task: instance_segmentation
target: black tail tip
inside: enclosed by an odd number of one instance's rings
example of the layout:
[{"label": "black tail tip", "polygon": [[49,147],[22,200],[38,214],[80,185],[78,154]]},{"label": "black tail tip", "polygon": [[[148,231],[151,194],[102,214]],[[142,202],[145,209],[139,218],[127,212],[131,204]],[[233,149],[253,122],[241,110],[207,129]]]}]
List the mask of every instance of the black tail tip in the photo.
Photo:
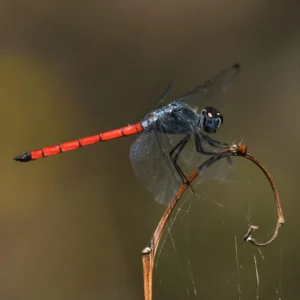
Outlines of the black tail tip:
[{"label": "black tail tip", "polygon": [[31,155],[28,151],[27,153],[25,153],[21,155],[19,155],[15,157],[14,158],[15,161],[24,162],[28,162],[32,160]]}]

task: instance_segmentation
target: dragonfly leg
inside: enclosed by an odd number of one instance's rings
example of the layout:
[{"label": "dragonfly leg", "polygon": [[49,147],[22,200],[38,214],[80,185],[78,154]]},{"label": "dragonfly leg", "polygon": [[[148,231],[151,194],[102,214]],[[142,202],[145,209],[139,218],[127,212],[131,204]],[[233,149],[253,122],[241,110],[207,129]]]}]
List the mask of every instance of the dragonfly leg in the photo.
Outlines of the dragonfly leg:
[{"label": "dragonfly leg", "polygon": [[[208,142],[208,144],[216,148],[223,149],[228,147],[229,145],[225,143],[220,142],[213,139],[210,136],[206,135],[201,135],[202,138]],[[199,135],[195,134],[195,138],[196,150],[200,153],[207,155],[215,155],[216,153],[217,152],[209,151],[205,151],[203,148]],[[227,158],[229,164],[232,164],[232,158],[229,156]]]},{"label": "dragonfly leg", "polygon": [[[191,187],[190,182],[185,174],[177,163],[178,158],[188,141],[190,137],[190,135],[186,135],[181,141],[179,141],[171,151],[170,153],[170,157],[173,163],[175,168],[182,180],[183,184],[185,183],[189,184],[193,192],[194,192],[193,188]],[[176,153],[174,152],[176,151]],[[175,153],[175,156],[174,154]]]},{"label": "dragonfly leg", "polygon": [[[203,148],[200,136],[198,135],[200,134],[195,134],[195,138],[196,150],[200,153],[207,155],[213,155],[217,154],[216,152],[212,151],[207,151]],[[205,135],[201,135],[201,137],[207,141],[209,145],[210,145],[216,148],[223,149],[227,147],[228,145],[224,143],[219,142]]]},{"label": "dragonfly leg", "polygon": [[226,143],[220,142],[216,140],[215,140],[209,136],[207,135],[203,135],[203,138],[212,146],[218,148],[227,148],[229,145]]}]

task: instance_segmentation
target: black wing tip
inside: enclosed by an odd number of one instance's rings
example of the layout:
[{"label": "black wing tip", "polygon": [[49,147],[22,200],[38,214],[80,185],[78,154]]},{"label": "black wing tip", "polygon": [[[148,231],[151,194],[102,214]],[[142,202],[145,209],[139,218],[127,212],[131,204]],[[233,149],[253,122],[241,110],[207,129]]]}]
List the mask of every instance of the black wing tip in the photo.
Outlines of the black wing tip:
[{"label": "black wing tip", "polygon": [[236,71],[239,71],[240,69],[240,63],[236,63],[232,65],[232,68],[236,69]]},{"label": "black wing tip", "polygon": [[24,162],[28,162],[32,160],[31,155],[28,151],[27,153],[25,153],[21,155],[19,155],[15,157],[14,158],[15,161]]}]

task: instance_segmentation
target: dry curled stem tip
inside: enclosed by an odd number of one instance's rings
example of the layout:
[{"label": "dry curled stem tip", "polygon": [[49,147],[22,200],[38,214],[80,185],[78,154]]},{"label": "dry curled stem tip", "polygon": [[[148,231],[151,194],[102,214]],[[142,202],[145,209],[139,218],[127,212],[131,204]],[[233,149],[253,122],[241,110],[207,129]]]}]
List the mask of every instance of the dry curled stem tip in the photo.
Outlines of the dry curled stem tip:
[{"label": "dry curled stem tip", "polygon": [[285,221],[284,219],[280,201],[279,194],[274,181],[271,176],[267,169],[253,156],[247,152],[247,147],[240,141],[236,141],[231,147],[233,154],[239,156],[243,156],[254,163],[256,165],[262,170],[265,176],[268,180],[272,189],[274,197],[277,210],[277,216],[278,216],[276,225],[272,237],[268,240],[264,242],[260,242],[255,240],[251,235],[255,230],[258,230],[258,226],[254,225],[250,226],[245,236],[244,235],[244,240],[253,244],[260,247],[267,246],[275,240],[279,233],[280,228],[284,225]]},{"label": "dry curled stem tip", "polygon": [[259,247],[268,245],[275,240],[279,233],[279,229],[284,223],[284,219],[282,211],[278,192],[275,184],[268,171],[257,159],[247,152],[247,146],[243,144],[241,140],[238,140],[228,147],[224,149],[218,154],[211,157],[199,166],[189,177],[187,182],[183,183],[170,203],[164,213],[159,222],[151,240],[151,244],[150,247],[146,247],[142,252],[143,271],[144,283],[144,290],[145,300],[152,300],[152,285],[154,261],[158,246],[166,224],[176,205],[185,191],[189,186],[202,172],[220,159],[230,156],[239,156],[244,157],[251,161],[261,169],[268,180],[271,186],[275,200],[278,218],[277,221],[273,236],[265,242],[258,242],[250,235],[253,231],[258,229],[259,226],[251,225],[243,239]]}]

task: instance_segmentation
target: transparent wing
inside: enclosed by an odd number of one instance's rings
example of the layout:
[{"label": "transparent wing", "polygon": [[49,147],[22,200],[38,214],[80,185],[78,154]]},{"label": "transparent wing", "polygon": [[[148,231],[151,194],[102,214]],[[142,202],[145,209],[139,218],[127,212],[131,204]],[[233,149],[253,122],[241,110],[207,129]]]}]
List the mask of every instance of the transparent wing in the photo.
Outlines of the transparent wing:
[{"label": "transparent wing", "polygon": [[[155,200],[159,203],[167,205],[175,196],[179,188],[183,183],[175,168],[170,158],[169,154],[172,149],[183,137],[183,135],[167,135],[151,131],[145,131],[140,135],[132,145],[130,151],[130,158],[135,175],[139,178],[144,187],[154,195]],[[191,141],[182,151],[177,162],[183,170],[187,176],[195,169],[208,159],[212,155],[205,155],[196,151],[195,142],[192,136]],[[230,157],[220,160],[205,170],[200,174],[199,179],[220,181],[224,182],[234,169],[231,158]],[[213,151],[212,147],[206,141],[202,146],[208,151]],[[216,154],[220,152],[220,149],[214,149]]]},{"label": "transparent wing", "polygon": [[166,140],[166,136],[155,131],[145,131],[140,135],[132,145],[130,151],[130,157],[134,172],[141,181],[145,188],[149,190],[154,196],[156,201],[162,204],[168,204],[174,197],[178,189],[182,183],[182,181],[175,168],[169,156],[170,148]]},{"label": "transparent wing", "polygon": [[194,88],[175,100],[173,101],[178,101],[187,103],[189,105],[194,108],[198,108],[201,100],[213,98],[216,94],[222,91],[226,90],[229,84],[238,73],[240,68],[240,64],[235,64],[230,67],[225,69],[224,69],[218,74],[213,77],[202,84],[199,85]]},{"label": "transparent wing", "polygon": [[156,109],[158,109],[162,107],[164,102],[166,99],[168,95],[174,84],[175,80],[173,79],[167,88],[161,96],[158,104],[157,105]]},{"label": "transparent wing", "polygon": [[[197,152],[195,144],[195,140],[193,136],[192,136],[189,142],[185,147],[181,153],[178,159],[178,163],[182,168],[188,176],[194,169],[198,167],[213,155],[207,155]],[[221,181],[222,182],[227,180],[234,170],[233,159],[229,156],[220,160],[215,163],[201,174],[202,179],[209,180]],[[217,148],[210,145],[207,141],[202,139],[202,146],[205,152],[213,152],[217,154],[220,153],[221,148]],[[178,143],[182,136],[170,136],[169,138],[170,144],[174,147]]]}]

